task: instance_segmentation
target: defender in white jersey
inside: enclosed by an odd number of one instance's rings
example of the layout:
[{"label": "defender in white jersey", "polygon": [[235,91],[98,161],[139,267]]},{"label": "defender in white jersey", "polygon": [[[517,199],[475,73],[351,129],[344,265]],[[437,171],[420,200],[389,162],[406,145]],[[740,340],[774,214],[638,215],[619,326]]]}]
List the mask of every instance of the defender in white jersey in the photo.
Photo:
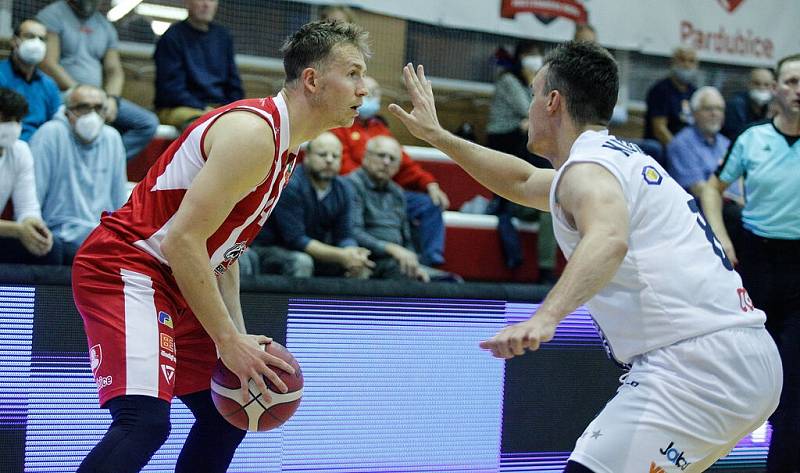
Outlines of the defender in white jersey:
[{"label": "defender in white jersey", "polygon": [[539,169],[515,158],[460,139],[445,131],[438,123],[432,90],[421,66],[404,68],[404,79],[415,107],[409,114],[393,103],[389,109],[418,137],[441,149],[484,185],[505,198],[553,213],[556,239],[569,261],[562,276],[531,319],[508,327],[480,345],[498,357],[509,359],[552,339],[559,321],[585,302],[598,325],[611,355],[630,368],[615,396],[578,439],[565,472],[624,473],[700,472],[731,450],[738,440],[762,424],[777,406],[783,375],[777,349],[764,328],[765,314],[753,306],[739,278],[694,201],[653,159],[643,154],[638,147],[609,135],[606,128],[618,95],[617,63],[605,49],[586,42],[569,42],[551,52],[532,83],[533,101],[530,108],[529,150],[550,160],[556,170]]}]

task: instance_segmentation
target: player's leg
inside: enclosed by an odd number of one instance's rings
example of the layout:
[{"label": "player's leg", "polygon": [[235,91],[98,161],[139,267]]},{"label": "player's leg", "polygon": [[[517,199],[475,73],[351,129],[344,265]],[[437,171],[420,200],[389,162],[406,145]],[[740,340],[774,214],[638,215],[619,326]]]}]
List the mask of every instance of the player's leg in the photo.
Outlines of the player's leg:
[{"label": "player's leg", "polygon": [[236,428],[223,418],[216,409],[211,398],[210,389],[199,392],[180,396],[181,401],[189,407],[195,418],[195,422],[191,429],[177,462],[175,473],[192,473],[200,471],[211,473],[224,473],[228,468],[237,447],[245,437],[246,431]]},{"label": "player's leg", "polygon": [[185,306],[177,316],[175,322],[176,344],[178,353],[177,368],[181,375],[176,379],[175,394],[187,405],[194,415],[195,422],[180,454],[176,468],[176,473],[187,473],[199,471],[213,473],[226,471],[236,449],[243,439],[246,432],[231,425],[217,411],[211,398],[209,383],[217,358],[215,345],[189,308]]},{"label": "player's leg", "polygon": [[84,461],[81,472],[106,471],[138,471],[166,439],[169,432],[169,402],[172,396],[175,360],[171,322],[158,313],[173,312],[170,291],[166,289],[157,263],[131,258],[137,251],[107,232],[100,230],[92,234],[73,264],[73,293],[76,305],[83,320],[88,342],[91,367],[101,406],[110,409],[113,421],[106,435]]},{"label": "player's leg", "polygon": [[169,403],[156,397],[133,395],[115,397],[104,405],[109,409],[112,417],[112,424],[102,439],[85,458],[78,469],[78,473],[116,473],[139,472],[168,437],[170,431],[169,410]]}]

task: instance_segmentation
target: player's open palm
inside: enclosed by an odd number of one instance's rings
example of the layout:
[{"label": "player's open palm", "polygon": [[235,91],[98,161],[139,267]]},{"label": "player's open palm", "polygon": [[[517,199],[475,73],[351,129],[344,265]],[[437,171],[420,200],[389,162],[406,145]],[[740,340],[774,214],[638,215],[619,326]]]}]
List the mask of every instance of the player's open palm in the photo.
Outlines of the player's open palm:
[{"label": "player's open palm", "polygon": [[507,359],[516,356],[524,354],[526,350],[536,351],[542,343],[549,342],[554,336],[557,326],[543,318],[538,318],[534,316],[526,321],[511,325],[506,327],[493,337],[480,343],[480,347],[491,351],[494,357]]},{"label": "player's open palm", "polygon": [[413,109],[408,113],[396,104],[390,104],[389,109],[408,129],[416,137],[429,142],[431,137],[437,131],[441,129],[436,112],[434,96],[432,90],[431,82],[425,76],[423,65],[418,65],[415,72],[414,66],[410,63],[403,68],[403,80],[411,99]]},{"label": "player's open palm", "polygon": [[[238,376],[242,387],[248,385],[251,378],[266,400],[271,400],[268,389],[263,377],[267,377],[281,392],[286,392],[287,388],[285,384],[280,378],[269,366],[274,366],[289,373],[294,373],[294,369],[285,361],[275,356],[265,352],[262,345],[270,343],[272,339],[259,335],[238,334],[226,343],[218,345],[219,354],[225,366]],[[249,401],[249,390],[242,390],[244,404]]]}]

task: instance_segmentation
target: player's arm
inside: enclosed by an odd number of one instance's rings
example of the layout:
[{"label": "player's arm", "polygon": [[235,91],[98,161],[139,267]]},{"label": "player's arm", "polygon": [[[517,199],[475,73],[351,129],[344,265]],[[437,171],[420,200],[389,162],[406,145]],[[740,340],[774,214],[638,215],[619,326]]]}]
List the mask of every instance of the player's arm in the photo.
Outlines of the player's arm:
[{"label": "player's arm", "polygon": [[719,179],[716,175],[712,174],[706,182],[701,186],[700,197],[700,203],[705,218],[710,225],[715,235],[719,241],[727,257],[735,265],[739,263],[730,237],[725,226],[723,218],[723,193],[730,184]]},{"label": "player's arm", "polygon": [[613,175],[600,165],[588,163],[571,165],[564,173],[557,191],[558,198],[566,217],[580,234],[580,241],[557,283],[549,293],[533,317],[526,321],[507,327],[492,338],[481,343],[481,347],[492,351],[494,356],[508,358],[523,354],[525,349],[536,350],[540,344],[551,340],[558,324],[578,307],[587,301],[609,283],[621,264],[628,250],[629,214],[620,184]]},{"label": "player's arm", "polygon": [[396,104],[390,104],[389,109],[409,130],[416,137],[426,141],[452,158],[473,177],[490,190],[507,199],[523,205],[549,211],[549,190],[556,171],[537,168],[514,156],[489,149],[469,141],[457,137],[443,128],[439,123],[435,107],[435,102],[430,81],[425,78],[424,69],[420,64],[415,71],[410,64],[403,68],[404,82],[411,98],[413,109],[409,114]]},{"label": "player's arm", "polygon": [[193,312],[216,345],[220,355],[228,368],[238,375],[243,386],[252,378],[266,398],[270,398],[261,375],[265,375],[284,392],[287,387],[267,365],[273,365],[292,373],[291,367],[281,360],[264,352],[258,344],[270,341],[265,336],[247,336],[238,331],[225,304],[210,264],[207,248],[207,240],[222,224],[235,205],[264,179],[272,163],[275,147],[268,124],[249,112],[232,112],[221,117],[207,132],[204,143],[207,161],[193,181],[185,195],[162,245],[162,251],[168,261],[180,290]]},{"label": "player's arm", "polygon": [[240,333],[245,334],[247,333],[246,327],[244,321],[240,298],[240,280],[239,265],[238,260],[229,266],[227,271],[217,279],[219,290],[232,321]]}]

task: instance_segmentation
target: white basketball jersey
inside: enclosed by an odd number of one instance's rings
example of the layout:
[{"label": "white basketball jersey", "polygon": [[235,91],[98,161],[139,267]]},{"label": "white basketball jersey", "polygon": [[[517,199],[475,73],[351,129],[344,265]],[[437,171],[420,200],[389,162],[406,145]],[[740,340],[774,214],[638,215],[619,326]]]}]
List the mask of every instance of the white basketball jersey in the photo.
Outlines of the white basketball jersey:
[{"label": "white basketball jersey", "polygon": [[754,307],[742,284],[740,276],[735,272],[708,224],[700,213],[697,202],[677,184],[655,160],[645,154],[635,145],[616,138],[606,132],[586,131],[574,142],[568,160],[555,176],[550,194],[555,236],[568,260],[580,241],[580,235],[567,221],[556,197],[556,190],[561,176],[572,164],[592,162],[602,166],[619,180],[629,212],[628,251],[613,280],[586,304],[600,329],[611,355],[624,364],[635,356],[682,340],[736,326],[761,326],[767,318],[762,311]]}]

